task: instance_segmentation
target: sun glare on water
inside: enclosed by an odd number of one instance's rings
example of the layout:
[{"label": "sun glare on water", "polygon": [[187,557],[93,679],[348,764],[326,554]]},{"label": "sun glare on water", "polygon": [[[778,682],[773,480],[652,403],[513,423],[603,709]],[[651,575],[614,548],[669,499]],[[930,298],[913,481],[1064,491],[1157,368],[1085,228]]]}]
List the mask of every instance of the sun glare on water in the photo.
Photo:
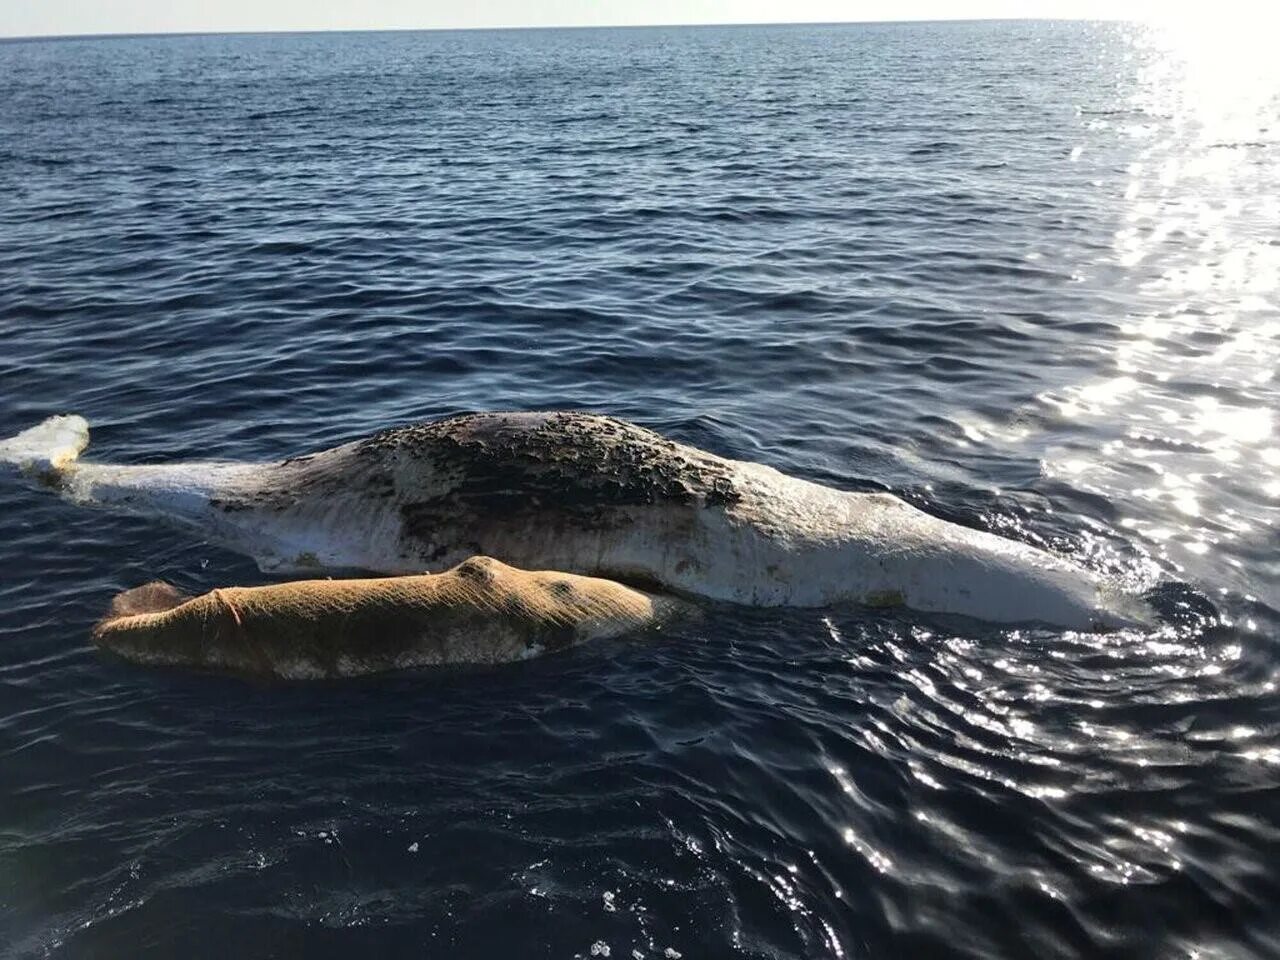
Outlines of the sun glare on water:
[{"label": "sun glare on water", "polygon": [[1280,59],[1274,47],[1280,32],[1280,10],[1259,8],[1239,17],[1205,6],[1164,11],[1143,25],[1126,26],[1131,74],[1118,79],[1132,89],[1121,108],[1081,118],[1081,141],[1071,156],[1130,144],[1124,180],[1115,189],[1123,190],[1111,251],[1083,272],[1108,278],[1102,291],[1125,306],[1121,329],[1096,377],[1041,397],[1063,418],[1088,420],[1091,429],[1110,438],[1097,450],[1069,444],[1045,457],[1045,471],[1108,497],[1129,515],[1121,522],[1176,567],[1185,565],[1217,582],[1230,582],[1231,572],[1215,566],[1216,543],[1272,544],[1280,523],[1280,442],[1274,404],[1280,358],[1280,252],[1275,227],[1280,224]]},{"label": "sun glare on water", "polygon": [[1211,124],[1215,116],[1222,122],[1256,120],[1259,110],[1280,93],[1280,58],[1276,52],[1276,41],[1280,34],[1280,11],[1261,5],[1238,16],[1211,5],[1173,9],[1151,20],[1150,42],[1164,51],[1171,65],[1182,69],[1180,92],[1188,109],[1197,113],[1202,121]]}]

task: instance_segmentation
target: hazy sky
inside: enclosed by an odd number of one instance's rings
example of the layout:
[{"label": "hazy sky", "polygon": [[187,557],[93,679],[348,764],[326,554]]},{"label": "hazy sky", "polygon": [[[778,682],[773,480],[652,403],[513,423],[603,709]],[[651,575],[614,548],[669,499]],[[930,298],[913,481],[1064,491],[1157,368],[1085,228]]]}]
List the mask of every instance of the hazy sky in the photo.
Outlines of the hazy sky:
[{"label": "hazy sky", "polygon": [[431,28],[522,26],[792,22],[1009,17],[1141,18],[1178,9],[1178,3],[1137,0],[1042,0],[1038,2],[1003,0],[635,0],[0,0],[0,36],[154,32]]}]

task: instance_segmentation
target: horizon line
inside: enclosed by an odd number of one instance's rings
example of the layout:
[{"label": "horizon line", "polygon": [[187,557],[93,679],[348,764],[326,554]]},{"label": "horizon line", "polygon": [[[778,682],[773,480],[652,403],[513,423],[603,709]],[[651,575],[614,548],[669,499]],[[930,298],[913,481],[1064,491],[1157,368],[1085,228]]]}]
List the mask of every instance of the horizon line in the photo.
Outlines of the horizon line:
[{"label": "horizon line", "polygon": [[853,20],[697,22],[692,23],[580,24],[544,24],[431,27],[363,27],[343,28],[333,27],[225,30],[168,30],[71,34],[54,34],[0,35],[0,43],[105,39],[128,39],[230,36],[303,36],[320,34],[498,32],[570,30],[608,30],[737,27],[787,27],[955,24],[973,23],[1088,22],[1105,23],[1142,22],[1128,17],[979,17],[962,17]]}]

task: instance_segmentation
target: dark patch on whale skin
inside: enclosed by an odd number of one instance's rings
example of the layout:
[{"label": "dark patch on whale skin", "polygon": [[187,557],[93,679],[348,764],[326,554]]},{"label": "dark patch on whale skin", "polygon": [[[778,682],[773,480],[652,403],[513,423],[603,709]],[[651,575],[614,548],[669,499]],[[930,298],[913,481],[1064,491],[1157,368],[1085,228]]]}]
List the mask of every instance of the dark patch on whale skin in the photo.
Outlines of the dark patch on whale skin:
[{"label": "dark patch on whale skin", "polygon": [[466,414],[427,424],[389,429],[356,444],[360,452],[408,451],[428,461],[440,476],[455,480],[450,496],[461,501],[473,501],[501,509],[513,501],[521,504],[537,498],[544,507],[563,508],[588,504],[631,506],[673,502],[689,505],[728,505],[739,500],[730,465],[679,445],[647,429],[610,417],[574,412]]},{"label": "dark patch on whale skin", "polygon": [[681,511],[691,532],[694,517],[701,509],[730,507],[742,499],[732,463],[676,443],[652,431],[615,418],[576,412],[471,413],[428,423],[393,428],[339,447],[280,462],[252,486],[221,491],[210,503],[224,513],[250,510],[280,514],[311,501],[353,497],[371,506],[382,504],[399,513],[403,554],[429,567],[474,553],[494,553],[510,547],[513,534],[554,542],[564,536],[625,529],[647,510],[667,511],[667,522],[679,527]]},{"label": "dark patch on whale skin", "polygon": [[481,518],[486,522],[537,515],[549,521],[569,522],[580,528],[609,528],[629,522],[628,508],[674,504],[695,509],[710,506],[728,506],[741,500],[730,464],[683,447],[648,430],[614,418],[581,413],[561,412],[542,414],[467,414],[428,424],[392,428],[355,445],[359,459],[422,458],[445,489],[440,495],[403,503],[400,508],[408,535],[428,541],[444,525],[461,517]]}]

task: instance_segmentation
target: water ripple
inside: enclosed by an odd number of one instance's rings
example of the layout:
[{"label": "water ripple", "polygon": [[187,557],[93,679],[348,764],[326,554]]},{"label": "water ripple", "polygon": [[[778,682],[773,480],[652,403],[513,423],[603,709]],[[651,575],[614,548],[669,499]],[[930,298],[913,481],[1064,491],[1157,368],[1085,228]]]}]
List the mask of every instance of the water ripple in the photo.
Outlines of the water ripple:
[{"label": "water ripple", "polygon": [[278,686],[140,671],[96,655],[87,634],[114,591],[160,576],[190,590],[263,578],[245,559],[139,519],[79,512],[8,480],[0,491],[0,758],[0,952],[12,957],[416,954],[650,957],[1271,957],[1279,955],[1280,756],[1276,443],[1277,283],[1274,56],[1225,57],[1212,38],[1089,24],[984,23],[790,28],[192,37],[0,44],[0,436],[64,409],[90,418],[95,456],[130,463],[194,457],[275,458],[351,439],[387,425],[475,409],[575,407],[627,417],[691,443],[845,488],[890,490],[947,519],[1044,546],[1135,584],[1173,576],[1163,630],[1105,635],[1013,630],[899,614],[714,608],[656,641],[618,640],[507,670],[442,672],[341,684]]}]

